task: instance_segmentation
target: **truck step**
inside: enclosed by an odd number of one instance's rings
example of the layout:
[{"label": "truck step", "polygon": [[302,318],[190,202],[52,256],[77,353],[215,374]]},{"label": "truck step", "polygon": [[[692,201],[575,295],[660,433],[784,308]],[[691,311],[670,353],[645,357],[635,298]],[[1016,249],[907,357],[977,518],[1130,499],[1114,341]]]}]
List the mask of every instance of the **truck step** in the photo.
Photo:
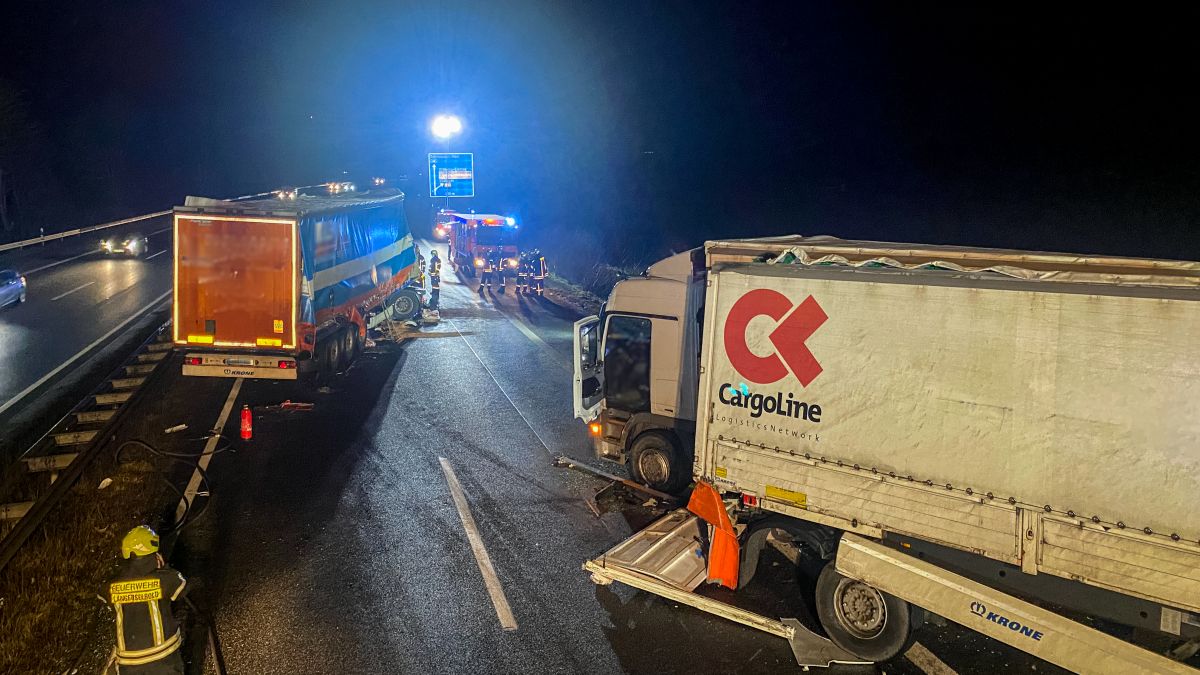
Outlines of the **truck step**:
[{"label": "truck step", "polygon": [[35,502],[32,501],[19,502],[0,504],[0,522],[14,522],[19,520],[24,517],[32,507]]},{"label": "truck step", "polygon": [[125,375],[130,376],[144,376],[150,374],[158,364],[155,363],[147,363],[143,364],[139,364],[126,366],[124,370]]},{"label": "truck step", "polygon": [[145,382],[146,377],[133,377],[131,378],[121,378],[109,380],[113,390],[123,390],[136,388]]},{"label": "truck step", "polygon": [[123,403],[129,400],[132,395],[133,391],[118,391],[108,393],[96,394],[93,399],[97,405],[103,405]]},{"label": "truck step", "polygon": [[77,423],[95,423],[108,421],[117,411],[113,409],[103,410],[82,411],[74,413]]},{"label": "truck step", "polygon": [[60,471],[70,465],[80,453],[60,453],[56,454],[27,458],[23,460],[27,471],[31,473],[54,471]]},{"label": "truck step", "polygon": [[174,345],[172,342],[164,341],[150,343],[146,347],[147,351],[152,352],[165,352],[173,349]]},{"label": "truck step", "polygon": [[161,361],[166,356],[167,352],[163,351],[152,351],[145,353],[137,355],[137,363],[155,363]]},{"label": "truck step", "polygon": [[54,441],[57,446],[67,446],[78,445],[90,442],[97,434],[99,430],[87,430],[83,431],[68,432],[53,434]]}]

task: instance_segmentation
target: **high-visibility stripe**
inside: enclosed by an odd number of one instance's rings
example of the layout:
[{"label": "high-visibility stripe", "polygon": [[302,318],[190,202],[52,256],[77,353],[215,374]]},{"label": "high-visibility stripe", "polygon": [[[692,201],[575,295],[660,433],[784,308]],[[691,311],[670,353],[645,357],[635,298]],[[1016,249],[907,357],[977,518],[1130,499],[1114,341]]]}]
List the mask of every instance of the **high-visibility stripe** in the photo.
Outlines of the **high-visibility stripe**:
[{"label": "high-visibility stripe", "polygon": [[160,646],[151,650],[144,650],[128,652],[118,650],[116,654],[116,661],[118,665],[142,665],[163,659],[178,649],[182,645],[181,634],[177,631]]},{"label": "high-visibility stripe", "polygon": [[180,584],[172,595],[170,600],[175,601],[179,597],[187,583],[185,578],[181,575],[183,574],[177,572],[178,576],[179,576]]},{"label": "high-visibility stripe", "polygon": [[158,604],[158,601],[150,601],[146,603],[150,614],[153,636],[153,643],[156,647],[162,644],[164,640],[162,620]]},{"label": "high-visibility stripe", "polygon": [[117,651],[122,653],[125,649],[124,630],[123,604],[115,604],[116,616]]}]

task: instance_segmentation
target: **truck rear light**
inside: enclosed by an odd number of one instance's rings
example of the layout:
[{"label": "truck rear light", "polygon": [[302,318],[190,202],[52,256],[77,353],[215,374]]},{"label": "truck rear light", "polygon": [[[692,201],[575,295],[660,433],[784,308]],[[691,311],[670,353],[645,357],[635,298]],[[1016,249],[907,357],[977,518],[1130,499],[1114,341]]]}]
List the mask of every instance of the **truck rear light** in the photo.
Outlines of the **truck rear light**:
[{"label": "truck rear light", "polygon": [[754,494],[743,492],[741,496],[742,504],[747,507],[758,507],[758,497]]},{"label": "truck rear light", "polygon": [[197,366],[202,365],[203,361],[201,357],[186,357],[184,361],[185,365]]},{"label": "truck rear light", "polygon": [[589,431],[592,436],[601,436],[602,426],[599,422],[593,422],[588,424]]},{"label": "truck rear light", "polygon": [[296,368],[296,362],[289,360],[280,360],[278,363],[278,368],[283,369],[292,369]]}]

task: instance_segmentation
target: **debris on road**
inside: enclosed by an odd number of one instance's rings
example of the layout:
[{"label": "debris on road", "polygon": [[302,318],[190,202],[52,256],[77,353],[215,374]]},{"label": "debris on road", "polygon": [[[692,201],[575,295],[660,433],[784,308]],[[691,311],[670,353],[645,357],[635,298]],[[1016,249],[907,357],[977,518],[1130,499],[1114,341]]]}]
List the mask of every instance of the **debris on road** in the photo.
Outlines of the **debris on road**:
[{"label": "debris on road", "polygon": [[169,434],[174,433],[188,429],[188,424],[179,424],[165,429],[163,431],[164,434]]},{"label": "debris on road", "polygon": [[663,503],[674,503],[678,500],[671,495],[667,494],[625,478],[612,474],[570,458],[561,455],[554,458],[553,464],[557,467],[574,469],[610,480],[631,489],[647,494]]},{"label": "debris on road", "polygon": [[257,409],[264,412],[287,411],[310,411],[314,409],[314,404],[310,402],[294,402],[289,399],[279,404],[260,406]]},{"label": "debris on road", "polygon": [[110,486],[113,482],[112,478],[105,477],[100,483],[97,488],[98,490],[102,490]]}]

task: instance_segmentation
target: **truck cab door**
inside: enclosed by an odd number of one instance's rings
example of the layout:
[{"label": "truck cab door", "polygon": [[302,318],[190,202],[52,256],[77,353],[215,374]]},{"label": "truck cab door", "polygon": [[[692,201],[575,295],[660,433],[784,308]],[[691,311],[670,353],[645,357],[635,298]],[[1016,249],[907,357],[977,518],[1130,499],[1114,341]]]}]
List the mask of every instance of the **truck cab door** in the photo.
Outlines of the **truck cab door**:
[{"label": "truck cab door", "polygon": [[600,357],[601,333],[602,327],[600,317],[593,315],[581,319],[574,324],[573,343],[574,350],[573,383],[574,416],[586,423],[598,418],[600,405],[604,395]]}]

